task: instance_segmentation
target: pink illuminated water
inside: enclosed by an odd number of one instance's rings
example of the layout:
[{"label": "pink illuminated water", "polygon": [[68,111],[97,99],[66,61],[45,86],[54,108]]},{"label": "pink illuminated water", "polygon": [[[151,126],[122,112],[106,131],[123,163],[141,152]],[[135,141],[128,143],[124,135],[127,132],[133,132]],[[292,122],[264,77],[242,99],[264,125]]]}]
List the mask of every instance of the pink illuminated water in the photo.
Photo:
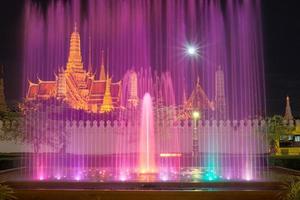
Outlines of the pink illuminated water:
[{"label": "pink illuminated water", "polygon": [[[122,1],[81,1],[77,0],[65,2],[66,1],[50,1],[47,9],[43,10],[42,6],[37,3],[26,1],[24,13],[24,31],[20,31],[24,40],[23,50],[24,62],[23,66],[24,96],[27,90],[29,80],[36,82],[40,80],[54,80],[58,69],[65,65],[67,60],[70,36],[76,21],[81,40],[82,56],[85,69],[87,69],[90,61],[97,78],[101,59],[101,51],[104,50],[107,55],[114,82],[122,79],[128,70],[132,69],[138,72],[142,71],[141,68],[150,68],[149,72],[141,72],[138,80],[140,93],[139,98],[146,92],[150,93],[152,97],[156,98],[156,94],[147,89],[153,87],[155,70],[159,75],[168,71],[174,90],[176,91],[174,95],[170,95],[163,90],[161,95],[168,102],[174,102],[178,105],[183,103],[184,91],[188,98],[199,76],[201,85],[210,100],[215,100],[215,73],[219,66],[224,71],[225,81],[226,104],[228,108],[227,118],[234,119],[240,119],[251,118],[265,115],[264,76],[260,0],[242,0],[222,1],[200,0],[178,1],[169,0],[163,1],[151,1],[147,0],[135,1],[126,0]],[[195,58],[188,57],[185,52],[185,47],[188,44],[198,45],[201,57]],[[146,79],[142,80],[144,75],[152,75],[152,80]]]},{"label": "pink illuminated water", "polygon": [[[110,115],[91,115],[82,111],[76,111],[60,108],[60,102],[50,100],[40,115],[34,113],[26,116],[27,132],[29,143],[36,140],[36,150],[26,149],[25,173],[36,179],[43,180],[49,179],[79,181],[123,181],[138,180],[137,174],[144,176],[155,174],[155,181],[181,180],[196,181],[223,179],[232,180],[251,180],[259,177],[259,168],[266,166],[266,147],[263,139],[263,125],[258,121],[265,113],[264,73],[260,0],[232,0],[228,1],[210,0],[167,0],[163,1],[140,0],[136,1],[128,0],[50,1],[45,8],[35,1],[28,0],[25,4],[23,30],[19,30],[23,39],[23,92],[25,97],[28,87],[28,79],[37,84],[41,80],[55,80],[59,68],[66,68],[70,43],[70,36],[76,22],[81,41],[81,50],[84,70],[90,66],[98,79],[101,60],[100,53],[104,50],[106,56],[105,65],[109,64],[109,70],[113,82],[121,81],[122,88],[119,108]],[[205,94],[215,109],[201,109],[201,119],[180,121],[179,114],[196,85],[197,77]],[[135,107],[129,107],[130,86],[130,76],[133,70],[137,77],[137,96],[139,104]],[[185,52],[185,46],[192,44],[199,47],[199,57],[190,57]],[[224,100],[226,108],[221,118],[218,114],[218,99]],[[198,153],[193,157],[192,151],[194,134],[198,141]],[[222,70],[223,84],[217,84],[216,75],[217,70]],[[44,124],[51,124],[47,130],[43,130]],[[224,96],[217,93],[217,89],[224,91]]]},{"label": "pink illuminated water", "polygon": [[139,141],[139,164],[138,168],[140,173],[154,173],[158,170],[157,169],[155,154],[155,139],[154,128],[152,99],[149,93],[146,93],[143,98],[141,116],[141,123]]}]

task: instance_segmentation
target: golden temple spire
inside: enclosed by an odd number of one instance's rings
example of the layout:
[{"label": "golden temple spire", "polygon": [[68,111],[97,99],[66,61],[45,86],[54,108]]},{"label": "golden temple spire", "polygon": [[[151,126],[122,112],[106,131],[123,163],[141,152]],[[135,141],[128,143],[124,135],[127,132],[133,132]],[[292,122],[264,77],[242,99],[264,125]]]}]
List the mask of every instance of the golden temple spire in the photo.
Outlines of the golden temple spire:
[{"label": "golden temple spire", "polygon": [[101,60],[100,73],[99,78],[100,80],[105,81],[106,79],[105,69],[104,62],[104,52],[102,49],[101,54]]},{"label": "golden temple spire", "polygon": [[69,55],[67,65],[67,71],[80,72],[83,70],[82,58],[81,53],[80,40],[80,36],[78,32],[77,31],[77,26],[75,22],[73,34],[72,32],[70,42]]},{"label": "golden temple spire", "polygon": [[294,118],[292,114],[292,108],[291,110],[290,99],[288,95],[286,98],[286,106],[285,110],[284,119],[290,121],[288,120],[293,120]]},{"label": "golden temple spire", "polygon": [[102,106],[101,104],[100,113],[102,113],[109,112],[113,110],[113,107],[111,93],[110,89],[111,87],[111,77],[110,79],[107,75],[106,84],[104,97],[103,102]]},{"label": "golden temple spire", "polygon": [[[113,110],[113,107],[111,93],[111,77],[109,77],[108,66],[108,57],[107,59],[107,70],[106,79],[105,92],[103,102],[100,109],[100,113],[102,113],[109,112]],[[102,50],[102,58],[101,71],[103,65],[103,74],[102,74],[105,78],[104,63],[104,54]]]}]

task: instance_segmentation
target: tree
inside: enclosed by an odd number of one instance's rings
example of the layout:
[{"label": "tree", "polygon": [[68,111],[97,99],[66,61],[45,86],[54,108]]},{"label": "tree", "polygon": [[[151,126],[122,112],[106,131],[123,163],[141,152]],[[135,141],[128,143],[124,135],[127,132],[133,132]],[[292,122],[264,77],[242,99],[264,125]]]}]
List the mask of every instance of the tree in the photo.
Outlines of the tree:
[{"label": "tree", "polygon": [[62,112],[62,107],[58,104],[54,103],[49,104],[47,103],[45,104],[37,102],[31,103],[25,107],[23,119],[22,130],[22,139],[24,142],[32,144],[34,152],[37,153],[40,151],[41,145],[46,145],[50,146],[55,149],[59,152],[65,151],[66,143],[66,133],[63,120],[59,118],[56,114]]},{"label": "tree", "polygon": [[8,109],[8,110],[0,112],[0,117],[2,133],[0,137],[0,140],[4,140],[15,141],[15,142],[19,141],[20,137],[20,128],[21,116],[22,118],[20,111],[17,109],[13,109],[15,110]]},{"label": "tree", "polygon": [[291,132],[293,128],[287,125],[283,117],[278,115],[275,115],[275,116],[268,118],[267,119],[267,130],[267,134],[270,147],[270,152],[272,153],[276,153],[278,148],[279,148],[279,143],[280,137],[286,135],[290,132]]}]

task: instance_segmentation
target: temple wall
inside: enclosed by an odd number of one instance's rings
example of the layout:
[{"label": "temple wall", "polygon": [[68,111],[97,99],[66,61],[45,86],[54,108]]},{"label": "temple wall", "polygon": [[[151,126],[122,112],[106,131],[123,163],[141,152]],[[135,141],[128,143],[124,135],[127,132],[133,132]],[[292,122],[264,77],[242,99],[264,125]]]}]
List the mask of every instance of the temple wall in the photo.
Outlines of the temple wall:
[{"label": "temple wall", "polygon": [[[249,154],[266,153],[268,149],[266,144],[265,121],[250,120],[246,121],[200,121],[196,123],[192,121],[187,121],[183,122],[179,125],[171,122],[167,124],[155,127],[156,152],[161,153],[173,153],[177,152],[188,153],[192,152],[192,136],[194,132],[197,135],[199,152],[242,154]],[[97,122],[84,121],[74,122],[67,121],[65,128],[67,135],[67,139],[66,152],[74,154],[104,154],[127,153],[133,153],[138,152],[138,135],[140,129],[138,124],[125,124],[125,122],[107,122],[106,125],[103,121]],[[19,141],[2,141],[0,143],[0,152],[32,152],[32,145],[23,143]],[[41,145],[40,152],[55,152],[58,150],[46,145]],[[3,122],[0,122],[0,136],[4,134],[2,129]],[[291,121],[290,125],[300,124],[300,122]]]}]

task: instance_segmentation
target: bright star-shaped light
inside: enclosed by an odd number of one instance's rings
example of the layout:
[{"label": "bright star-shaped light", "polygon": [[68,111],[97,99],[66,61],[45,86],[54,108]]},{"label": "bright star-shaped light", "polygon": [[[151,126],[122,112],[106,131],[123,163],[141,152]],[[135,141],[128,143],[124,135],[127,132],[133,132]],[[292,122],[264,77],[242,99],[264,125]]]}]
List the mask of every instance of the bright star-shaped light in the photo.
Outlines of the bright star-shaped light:
[{"label": "bright star-shaped light", "polygon": [[197,52],[196,48],[194,47],[188,47],[187,51],[189,55],[190,54],[191,55],[195,55]]},{"label": "bright star-shaped light", "polygon": [[186,53],[190,56],[197,56],[198,54],[198,47],[193,45],[188,45],[186,48]]}]

